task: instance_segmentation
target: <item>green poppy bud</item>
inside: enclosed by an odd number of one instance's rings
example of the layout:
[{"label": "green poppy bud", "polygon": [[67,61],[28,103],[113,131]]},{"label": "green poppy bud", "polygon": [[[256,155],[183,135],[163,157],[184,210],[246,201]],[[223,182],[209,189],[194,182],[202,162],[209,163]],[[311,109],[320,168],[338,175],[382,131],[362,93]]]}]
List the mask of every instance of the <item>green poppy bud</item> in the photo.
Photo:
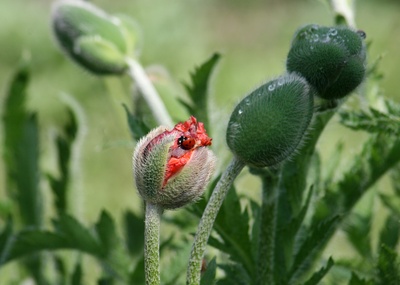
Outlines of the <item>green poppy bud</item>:
[{"label": "green poppy bud", "polygon": [[331,27],[326,27],[315,25],[307,25],[296,32],[292,41],[291,49],[288,54],[286,66],[289,72],[295,72],[306,78],[309,83],[316,89],[317,95],[322,98],[330,100],[342,98],[354,91],[361,83],[365,77],[366,65],[366,50],[364,41],[365,37],[365,33],[361,31],[355,31],[345,26]]},{"label": "green poppy bud", "polygon": [[52,26],[55,36],[63,51],[74,60],[86,69],[98,75],[122,74],[127,67],[125,57],[133,53],[135,39],[135,35],[132,29],[132,25],[128,26],[127,21],[107,14],[95,6],[87,2],[75,0],[60,0],[55,3],[53,7],[52,20]]},{"label": "green poppy bud", "polygon": [[192,116],[189,120],[183,123],[178,123],[171,131],[164,127],[159,127],[150,132],[149,134],[138,142],[133,157],[134,174],[136,186],[140,194],[145,201],[155,205],[159,205],[164,209],[173,209],[178,208],[195,201],[204,193],[205,188],[211,177],[215,167],[215,157],[211,150],[205,147],[211,145],[211,140],[207,135],[203,123],[198,123],[196,119]]},{"label": "green poppy bud", "polygon": [[305,79],[295,74],[287,74],[260,86],[253,91],[238,104],[234,110],[230,118],[226,135],[227,143],[232,152],[240,159],[250,166],[259,167],[273,166],[283,161],[292,155],[299,145],[308,128],[313,115],[313,98],[314,92]]}]

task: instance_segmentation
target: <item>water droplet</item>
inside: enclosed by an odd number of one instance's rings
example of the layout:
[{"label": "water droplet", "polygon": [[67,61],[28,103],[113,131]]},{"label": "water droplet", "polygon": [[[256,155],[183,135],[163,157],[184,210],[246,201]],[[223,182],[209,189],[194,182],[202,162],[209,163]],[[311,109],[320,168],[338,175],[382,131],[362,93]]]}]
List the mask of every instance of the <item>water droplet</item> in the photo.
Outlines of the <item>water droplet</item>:
[{"label": "water droplet", "polygon": [[240,110],[239,108],[238,113],[240,116],[243,112],[243,110],[241,109]]},{"label": "water droplet", "polygon": [[332,28],[331,28],[328,33],[330,34],[328,35],[335,36],[336,36],[338,32],[336,29]]},{"label": "water droplet", "polygon": [[273,83],[269,85],[268,88],[269,91],[273,91],[275,88],[275,83]]},{"label": "water droplet", "polygon": [[283,78],[279,78],[278,83],[279,86],[282,86],[284,83],[284,79]]},{"label": "water droplet", "polygon": [[317,31],[319,27],[316,25],[312,25],[309,29],[310,33],[311,31],[312,33]]},{"label": "water droplet", "polygon": [[250,105],[250,99],[246,98],[248,99],[245,99],[245,103],[246,105]]},{"label": "water droplet", "polygon": [[314,46],[310,46],[310,49],[313,50],[314,50]]},{"label": "water droplet", "polygon": [[364,31],[360,30],[358,30],[357,33],[362,39],[366,39],[366,33]]}]

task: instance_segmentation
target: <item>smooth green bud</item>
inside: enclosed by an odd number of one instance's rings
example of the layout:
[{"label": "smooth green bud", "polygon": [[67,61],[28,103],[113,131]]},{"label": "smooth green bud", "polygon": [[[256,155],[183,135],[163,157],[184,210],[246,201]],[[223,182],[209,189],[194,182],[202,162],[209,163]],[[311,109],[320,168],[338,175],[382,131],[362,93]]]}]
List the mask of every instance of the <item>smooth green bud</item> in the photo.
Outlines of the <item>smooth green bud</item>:
[{"label": "smooth green bud", "polygon": [[250,166],[259,167],[273,166],[283,161],[292,155],[299,145],[310,124],[313,114],[313,91],[305,79],[295,74],[288,74],[282,76],[263,85],[254,90],[237,105],[232,114],[229,121],[226,138],[228,146],[236,156]]},{"label": "smooth green bud", "polygon": [[316,89],[317,95],[322,98],[330,100],[342,98],[354,91],[361,83],[365,77],[366,65],[366,50],[364,41],[365,33],[361,31],[355,31],[347,27],[342,26],[336,27],[326,27],[315,25],[307,25],[296,32],[292,41],[291,49],[289,51],[286,64],[288,72],[295,72],[306,78],[309,83]]},{"label": "smooth green bud", "polygon": [[173,130],[169,131],[166,127],[160,127],[155,129],[137,143],[133,157],[134,174],[136,186],[142,198],[149,203],[160,206],[164,209],[175,209],[196,201],[203,193],[211,177],[215,167],[215,155],[206,147],[212,143],[206,133],[202,123],[198,123],[193,116],[188,121],[176,125]]},{"label": "smooth green bud", "polygon": [[86,69],[98,75],[119,74],[124,72],[127,67],[124,58],[133,53],[135,45],[135,36],[130,26],[127,26],[126,21],[107,14],[95,6],[87,2],[75,0],[60,0],[55,3],[53,7],[52,18],[52,26],[56,39],[63,50],[74,60]]}]

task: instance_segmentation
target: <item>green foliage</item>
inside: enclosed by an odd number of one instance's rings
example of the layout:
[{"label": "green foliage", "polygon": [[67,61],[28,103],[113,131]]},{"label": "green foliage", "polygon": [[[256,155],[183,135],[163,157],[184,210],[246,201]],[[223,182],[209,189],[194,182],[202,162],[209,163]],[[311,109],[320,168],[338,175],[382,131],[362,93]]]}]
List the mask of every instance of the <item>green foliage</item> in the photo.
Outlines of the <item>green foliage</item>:
[{"label": "green foliage", "polygon": [[388,100],[383,100],[385,111],[381,111],[375,108],[370,107],[366,110],[361,110],[357,112],[353,111],[343,111],[339,112],[341,119],[341,123],[350,128],[354,130],[361,130],[366,131],[372,133],[380,133],[389,134],[397,137],[400,133],[399,125],[400,123],[400,105],[392,101]]},{"label": "green foliage", "polygon": [[209,99],[210,87],[209,87],[212,74],[216,67],[220,59],[220,53],[215,53],[204,63],[195,69],[195,70],[191,75],[191,84],[184,84],[185,87],[190,99],[190,102],[180,101],[186,108],[190,114],[196,117],[199,121],[203,122],[207,130],[211,129],[209,122],[208,107]]}]

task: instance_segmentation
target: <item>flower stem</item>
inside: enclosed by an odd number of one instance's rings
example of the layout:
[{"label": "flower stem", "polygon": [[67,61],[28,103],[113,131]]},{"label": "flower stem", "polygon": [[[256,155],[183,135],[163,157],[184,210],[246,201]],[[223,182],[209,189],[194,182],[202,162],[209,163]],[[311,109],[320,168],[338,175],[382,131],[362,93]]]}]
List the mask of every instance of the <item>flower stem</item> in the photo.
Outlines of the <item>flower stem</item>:
[{"label": "flower stem", "polygon": [[192,248],[189,263],[187,274],[187,285],[200,285],[200,275],[201,265],[207,243],[213,227],[213,225],[219,210],[228,191],[231,187],[235,179],[245,165],[242,161],[234,157],[226,170],[220,179],[213,192],[207,205],[199,224]]},{"label": "flower stem", "polygon": [[160,233],[160,222],[162,211],[162,209],[158,206],[147,202],[145,213],[145,245],[144,249],[145,275],[146,285],[160,285],[160,276],[159,255]]},{"label": "flower stem", "polygon": [[133,59],[130,58],[126,60],[129,67],[129,74],[133,80],[134,80],[152,112],[155,118],[160,125],[165,125],[169,127],[173,126],[172,120],[165,106],[156,90],[149,79],[140,63]]},{"label": "flower stem", "polygon": [[279,202],[277,182],[278,182],[278,175],[268,171],[264,171],[266,172],[260,175],[262,182],[262,193],[261,216],[258,244],[257,269],[257,280],[256,284],[265,284],[274,285],[275,283],[274,279],[275,257],[275,243],[277,226],[278,202]]}]

